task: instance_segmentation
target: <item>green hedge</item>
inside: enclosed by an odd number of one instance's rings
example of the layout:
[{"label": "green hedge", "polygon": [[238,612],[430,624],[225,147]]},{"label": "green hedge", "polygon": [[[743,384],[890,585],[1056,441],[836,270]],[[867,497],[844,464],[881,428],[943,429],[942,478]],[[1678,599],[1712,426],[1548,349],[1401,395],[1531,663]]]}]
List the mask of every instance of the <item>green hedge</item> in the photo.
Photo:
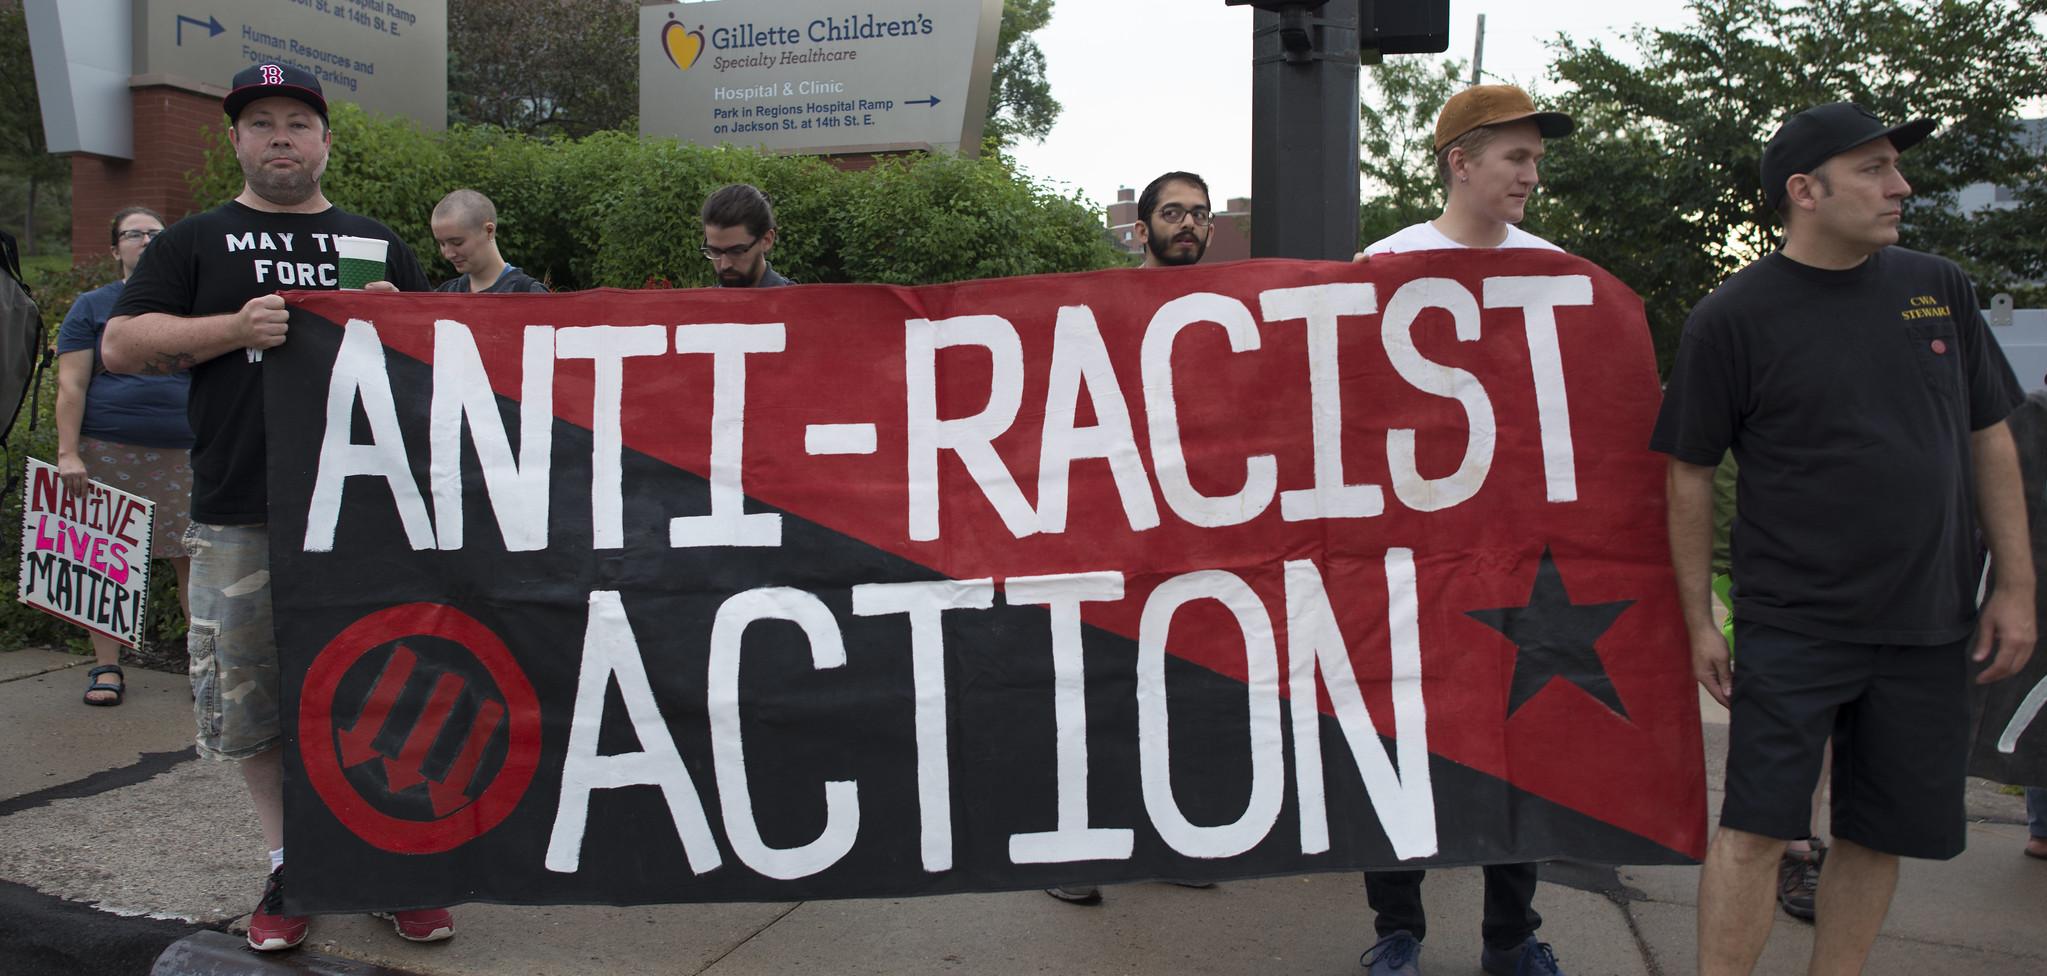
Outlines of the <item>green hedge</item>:
[{"label": "green hedge", "polygon": [[[1076,196],[1062,196],[1017,173],[1006,158],[914,154],[886,159],[866,171],[842,171],[815,157],[774,155],[748,149],[696,146],[608,131],[577,140],[547,141],[486,127],[455,127],[444,133],[424,133],[407,121],[369,116],[351,104],[334,105],[334,148],[322,188],[337,206],[384,221],[412,245],[437,280],[454,273],[439,257],[427,225],[431,209],[449,190],[467,186],[485,193],[498,207],[500,243],[507,260],[560,289],[710,285],[711,267],[700,255],[699,206],[711,191],[727,182],[753,182],[774,199],[780,231],[772,260],[777,270],[799,282],[933,283],[988,277],[1101,269],[1130,263],[1111,244],[1099,214]],[[194,185],[203,206],[234,196],[242,178],[223,131]]]}]

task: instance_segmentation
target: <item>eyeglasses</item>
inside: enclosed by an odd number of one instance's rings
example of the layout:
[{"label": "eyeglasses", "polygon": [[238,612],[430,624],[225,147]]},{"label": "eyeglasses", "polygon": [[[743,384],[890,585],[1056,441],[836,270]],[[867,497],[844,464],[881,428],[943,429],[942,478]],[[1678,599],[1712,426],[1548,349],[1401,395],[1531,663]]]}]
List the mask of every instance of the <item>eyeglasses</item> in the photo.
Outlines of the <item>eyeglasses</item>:
[{"label": "eyeglasses", "polygon": [[722,248],[705,245],[700,247],[700,252],[706,259],[716,261],[720,256],[736,260],[742,257],[760,243],[764,237],[763,235],[746,244]]},{"label": "eyeglasses", "polygon": [[1191,217],[1196,226],[1207,227],[1213,222],[1213,214],[1209,208],[1205,207],[1186,208],[1178,204],[1168,204],[1158,208],[1155,212],[1156,217],[1169,225],[1178,224],[1184,219]]},{"label": "eyeglasses", "polygon": [[124,241],[151,241],[164,232],[162,228],[155,229],[130,229],[119,232],[118,239]]}]

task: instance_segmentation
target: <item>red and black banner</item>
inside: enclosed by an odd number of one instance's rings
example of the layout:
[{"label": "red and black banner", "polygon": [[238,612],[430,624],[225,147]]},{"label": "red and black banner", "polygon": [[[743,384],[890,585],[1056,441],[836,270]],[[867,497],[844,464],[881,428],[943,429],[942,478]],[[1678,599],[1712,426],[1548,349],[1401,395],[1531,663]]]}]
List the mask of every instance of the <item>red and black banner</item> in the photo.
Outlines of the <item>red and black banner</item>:
[{"label": "red and black banner", "polygon": [[1357,868],[1575,858],[1617,863],[1683,863],[1704,851],[1704,786],[1696,693],[1667,560],[1660,456],[1645,450],[1660,391],[1637,297],[1595,266],[1557,253],[1424,252],[1351,265],[1273,261],[950,284],[476,296],[291,293],[290,340],[265,358],[274,596],[288,712],[298,718],[286,794],[295,908],[340,911],[477,901],[635,903],[907,895],[1160,878],[1211,879]]}]

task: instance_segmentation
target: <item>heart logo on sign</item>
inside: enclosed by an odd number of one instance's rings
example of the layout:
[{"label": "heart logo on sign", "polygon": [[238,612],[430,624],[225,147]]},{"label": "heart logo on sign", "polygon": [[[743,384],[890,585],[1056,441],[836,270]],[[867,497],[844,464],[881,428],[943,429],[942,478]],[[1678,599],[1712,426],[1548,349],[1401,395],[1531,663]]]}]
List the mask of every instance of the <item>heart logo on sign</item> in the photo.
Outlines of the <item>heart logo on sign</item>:
[{"label": "heart logo on sign", "polygon": [[671,19],[663,28],[662,39],[664,50],[671,61],[679,70],[688,71],[700,57],[704,46],[704,37],[700,28],[694,31],[688,30],[681,24]]}]

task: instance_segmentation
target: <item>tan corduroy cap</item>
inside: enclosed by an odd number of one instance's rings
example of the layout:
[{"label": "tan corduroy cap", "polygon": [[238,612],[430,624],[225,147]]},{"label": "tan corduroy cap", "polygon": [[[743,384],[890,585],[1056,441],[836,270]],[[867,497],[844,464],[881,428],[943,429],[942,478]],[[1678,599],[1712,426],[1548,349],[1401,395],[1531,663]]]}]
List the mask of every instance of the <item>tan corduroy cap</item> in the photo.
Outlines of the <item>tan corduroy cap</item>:
[{"label": "tan corduroy cap", "polygon": [[1538,111],[1527,93],[1517,86],[1502,84],[1470,86],[1450,98],[1439,115],[1435,131],[1434,150],[1440,152],[1452,141],[1477,128],[1525,119],[1533,119],[1544,139],[1569,135],[1575,128],[1572,118],[1561,113]]}]

